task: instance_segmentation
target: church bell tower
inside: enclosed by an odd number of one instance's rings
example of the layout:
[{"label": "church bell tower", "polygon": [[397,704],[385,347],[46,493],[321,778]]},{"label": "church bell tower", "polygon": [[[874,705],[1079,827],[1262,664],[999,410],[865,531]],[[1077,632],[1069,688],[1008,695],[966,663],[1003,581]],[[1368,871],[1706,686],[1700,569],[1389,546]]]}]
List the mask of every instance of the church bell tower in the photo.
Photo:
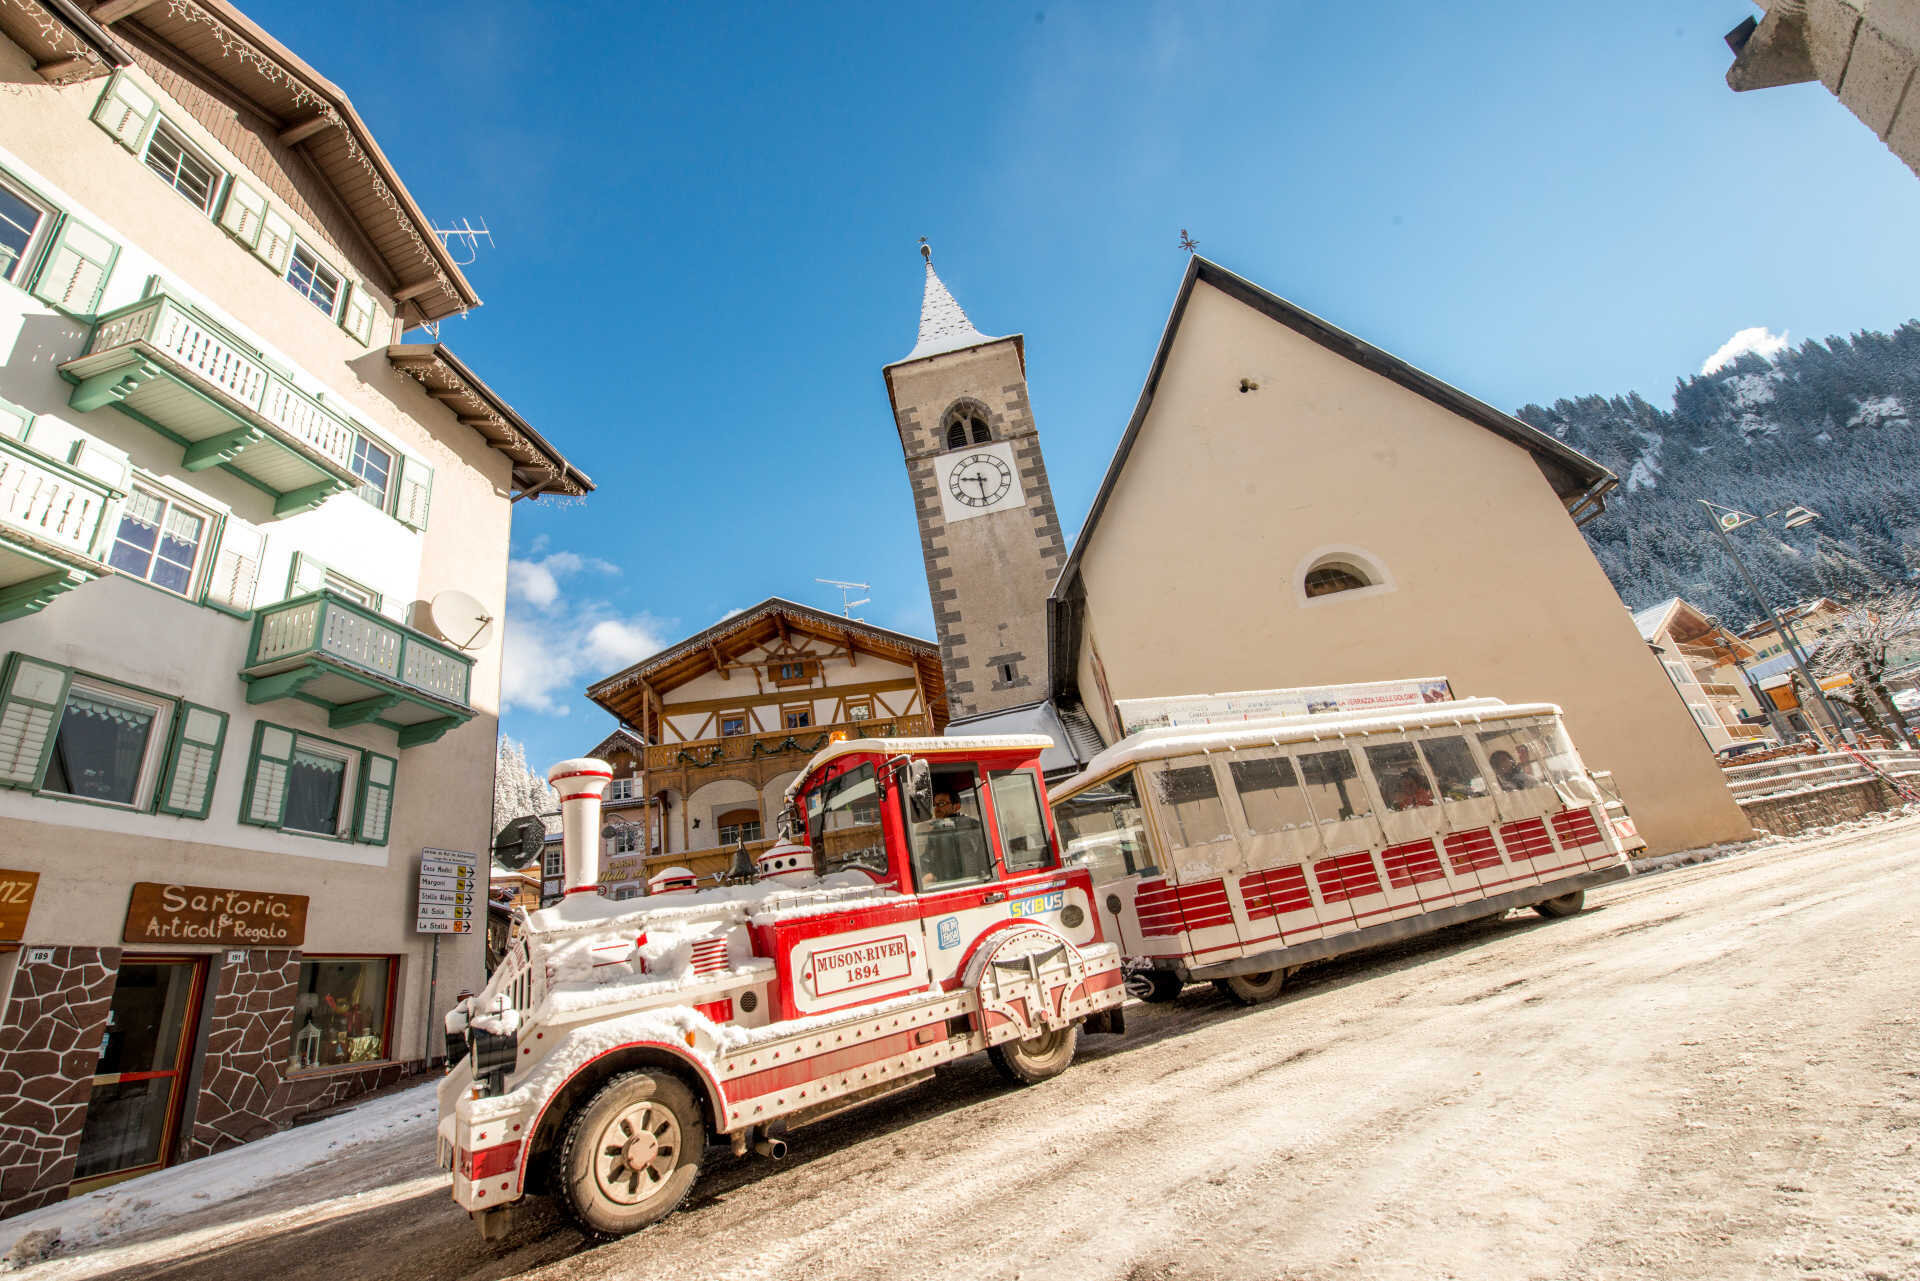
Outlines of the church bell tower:
[{"label": "church bell tower", "polygon": [[955,721],[1042,700],[1048,694],[1046,598],[1067,556],[1029,403],[1022,336],[990,337],[977,331],[932,267],[930,248],[922,241],[926,280],[916,346],[906,357],[883,368],[914,501],[952,716]]}]

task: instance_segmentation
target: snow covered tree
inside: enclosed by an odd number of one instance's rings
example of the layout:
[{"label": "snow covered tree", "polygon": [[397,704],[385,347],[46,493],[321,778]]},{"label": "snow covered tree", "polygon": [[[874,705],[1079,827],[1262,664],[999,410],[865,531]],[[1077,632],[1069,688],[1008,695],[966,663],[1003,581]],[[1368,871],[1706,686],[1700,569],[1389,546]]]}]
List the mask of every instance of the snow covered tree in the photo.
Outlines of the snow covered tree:
[{"label": "snow covered tree", "polygon": [[1914,732],[1884,684],[1885,671],[1920,646],[1920,587],[1905,584],[1850,604],[1836,626],[1824,637],[1811,665],[1818,675],[1850,674],[1853,684],[1828,693],[1828,698],[1846,704],[1877,729],[1881,727],[1881,712],[1885,711],[1906,741],[1913,742]]},{"label": "snow covered tree", "polygon": [[[529,767],[523,744],[502,734],[497,741],[492,830],[497,834],[506,823],[523,816],[548,814],[559,809],[559,797],[555,789]],[[551,831],[556,820],[548,819],[547,824]]]}]

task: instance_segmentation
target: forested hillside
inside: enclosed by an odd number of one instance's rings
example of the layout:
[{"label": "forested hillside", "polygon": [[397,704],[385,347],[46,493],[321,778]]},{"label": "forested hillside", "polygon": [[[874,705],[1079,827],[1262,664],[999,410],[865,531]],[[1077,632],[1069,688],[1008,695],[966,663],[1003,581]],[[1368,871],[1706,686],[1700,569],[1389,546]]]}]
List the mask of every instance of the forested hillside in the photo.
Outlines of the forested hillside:
[{"label": "forested hillside", "polygon": [[1910,574],[1920,560],[1920,323],[1911,320],[1890,334],[1869,331],[1786,350],[1771,361],[1749,354],[1711,374],[1680,379],[1669,411],[1640,398],[1587,396],[1519,409],[1518,416],[1596,458],[1622,478],[1604,513],[1584,527],[1589,541],[1624,600],[1635,609],[1676,594],[1733,623],[1751,622],[1757,611],[1709,526],[1700,498],[1761,515],[1801,503],[1820,513],[1822,520],[1789,533],[1776,520],[1731,534],[1768,599],[1778,605],[1819,594],[1846,596]]}]

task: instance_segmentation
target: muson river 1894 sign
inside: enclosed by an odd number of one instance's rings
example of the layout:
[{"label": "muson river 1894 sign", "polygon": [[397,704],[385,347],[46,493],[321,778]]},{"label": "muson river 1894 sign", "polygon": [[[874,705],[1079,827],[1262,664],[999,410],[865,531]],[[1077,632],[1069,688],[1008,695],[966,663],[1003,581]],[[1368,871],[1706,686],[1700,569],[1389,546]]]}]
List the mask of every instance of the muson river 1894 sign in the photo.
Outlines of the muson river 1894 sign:
[{"label": "muson river 1894 sign", "polygon": [[257,946],[297,947],[303,945],[308,896],[253,891],[143,882],[134,884],[123,938],[128,944],[157,942]]}]

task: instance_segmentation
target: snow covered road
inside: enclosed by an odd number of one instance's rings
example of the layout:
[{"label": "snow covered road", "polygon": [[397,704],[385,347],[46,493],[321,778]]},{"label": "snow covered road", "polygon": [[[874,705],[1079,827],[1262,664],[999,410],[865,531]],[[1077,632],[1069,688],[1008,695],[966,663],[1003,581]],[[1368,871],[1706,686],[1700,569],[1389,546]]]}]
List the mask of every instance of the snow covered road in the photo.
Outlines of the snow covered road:
[{"label": "snow covered road", "polygon": [[1333,1278],[1920,1277],[1920,821],[1906,820],[1848,836],[1782,845],[1604,888],[1581,917],[1547,924],[1527,913],[1303,972],[1280,1002],[1244,1011],[1197,987],[1172,1007],[1129,1006],[1127,1036],[1090,1038],[1068,1074],[1034,1090],[1007,1089],[982,1059],[965,1061],[918,1090],[796,1133],[786,1163],[716,1157],[684,1211],[641,1237],[590,1249],[545,1206],[527,1214],[504,1247],[485,1247],[433,1174],[431,1143],[402,1128],[246,1195],[20,1274],[27,1277],[358,1279],[802,1277]]}]

